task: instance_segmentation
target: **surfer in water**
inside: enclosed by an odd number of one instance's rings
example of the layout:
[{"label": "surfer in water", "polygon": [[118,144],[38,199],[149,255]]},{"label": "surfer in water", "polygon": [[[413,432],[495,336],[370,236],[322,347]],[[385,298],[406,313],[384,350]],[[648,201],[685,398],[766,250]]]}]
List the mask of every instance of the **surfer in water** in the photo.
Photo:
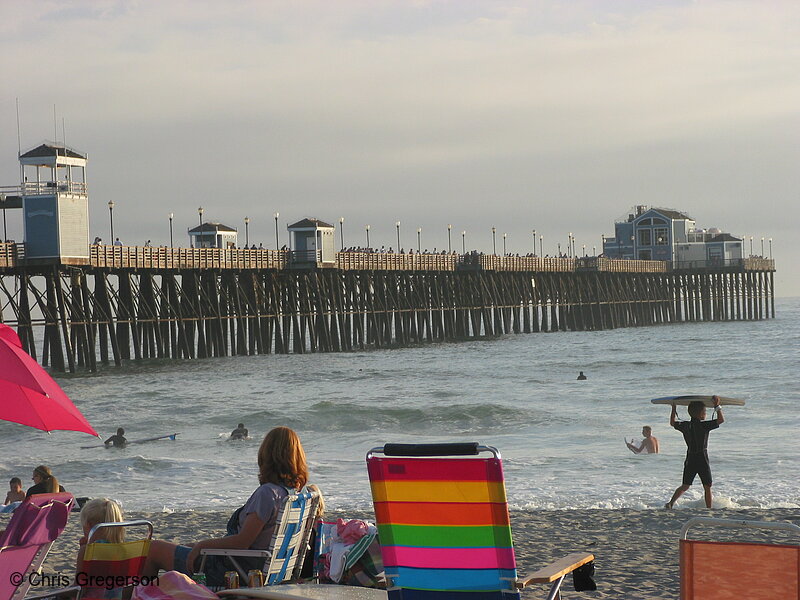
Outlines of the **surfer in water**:
[{"label": "surfer in water", "polygon": [[583,371],[580,371],[578,376],[577,379],[578,380],[587,380],[587,376],[585,375]]},{"label": "surfer in water", "polygon": [[104,443],[107,446],[112,445],[115,447],[124,448],[127,444],[127,440],[124,436],[125,432],[123,428],[118,428],[116,434],[108,438]]},{"label": "surfer in water", "polygon": [[719,397],[715,395],[711,398],[717,417],[705,422],[706,412],[705,405],[700,401],[690,402],[688,409],[691,421],[677,421],[676,404],[671,404],[670,425],[682,433],[687,446],[687,453],[684,465],[682,485],[676,489],[670,501],[664,507],[671,510],[677,500],[692,484],[696,475],[699,475],[704,488],[704,496],[706,507],[711,509],[712,503],[712,478],[707,451],[708,436],[710,431],[719,427],[725,421],[721,410]]},{"label": "surfer in water", "polygon": [[642,434],[644,438],[638,448],[634,443],[626,441],[626,445],[630,450],[636,454],[646,453],[644,454],[659,453],[659,444],[658,439],[652,436],[652,430],[650,426],[643,426],[642,430]]},{"label": "surfer in water", "polygon": [[245,428],[243,423],[238,423],[237,428],[232,431],[230,437],[231,440],[243,440],[249,438],[249,433],[247,428]]}]

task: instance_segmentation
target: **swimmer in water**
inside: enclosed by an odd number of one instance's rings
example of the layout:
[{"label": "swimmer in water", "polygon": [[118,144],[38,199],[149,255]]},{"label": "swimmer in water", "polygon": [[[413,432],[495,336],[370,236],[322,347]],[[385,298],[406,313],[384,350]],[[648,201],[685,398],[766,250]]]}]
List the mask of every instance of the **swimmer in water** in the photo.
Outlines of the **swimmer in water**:
[{"label": "swimmer in water", "polygon": [[245,428],[243,423],[239,423],[236,428],[231,432],[230,437],[231,440],[243,440],[248,438],[249,434],[248,429]]},{"label": "swimmer in water", "polygon": [[644,438],[638,447],[631,442],[626,441],[626,445],[633,453],[638,454],[644,453],[647,454],[652,454],[659,453],[659,444],[658,439],[652,436],[652,430],[650,426],[643,426],[642,431]]},{"label": "swimmer in water", "polygon": [[113,445],[113,447],[123,448],[127,446],[127,440],[124,436],[125,432],[123,428],[118,428],[116,434],[111,436],[104,442],[105,446]]},{"label": "swimmer in water", "polygon": [[577,379],[578,380],[587,380],[587,376],[582,372],[584,371],[580,371],[578,376]]}]

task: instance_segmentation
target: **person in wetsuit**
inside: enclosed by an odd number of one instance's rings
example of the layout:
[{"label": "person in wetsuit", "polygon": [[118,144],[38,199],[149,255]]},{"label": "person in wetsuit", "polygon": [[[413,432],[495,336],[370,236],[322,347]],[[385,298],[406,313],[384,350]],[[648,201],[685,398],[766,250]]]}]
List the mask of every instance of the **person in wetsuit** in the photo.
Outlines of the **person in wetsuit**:
[{"label": "person in wetsuit", "polygon": [[677,422],[676,404],[672,404],[670,418],[670,425],[682,433],[687,446],[687,453],[684,465],[682,485],[677,488],[665,508],[671,509],[677,500],[693,483],[695,476],[699,475],[704,488],[704,495],[706,507],[711,509],[712,501],[712,478],[707,451],[708,436],[710,431],[719,427],[724,421],[719,396],[711,396],[716,415],[714,419],[705,422],[706,412],[705,405],[700,401],[691,402],[688,409],[691,420],[687,422]]},{"label": "person in wetsuit", "polygon": [[236,428],[231,432],[230,439],[235,440],[243,440],[249,438],[249,431],[245,428],[243,423],[239,423]]},{"label": "person in wetsuit", "polygon": [[108,438],[104,443],[107,446],[112,445],[116,447],[124,448],[127,444],[127,440],[124,436],[125,432],[123,428],[118,428],[116,434]]}]

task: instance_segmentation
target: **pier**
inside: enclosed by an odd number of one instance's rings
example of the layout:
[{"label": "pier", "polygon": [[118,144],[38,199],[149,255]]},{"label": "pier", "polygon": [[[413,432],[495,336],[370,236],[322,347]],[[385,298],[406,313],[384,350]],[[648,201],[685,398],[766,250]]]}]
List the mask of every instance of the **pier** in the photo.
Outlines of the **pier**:
[{"label": "pier", "polygon": [[323,262],[317,253],[280,250],[145,247],[90,245],[88,261],[28,260],[23,244],[1,243],[0,248],[0,319],[16,328],[27,352],[56,371],[96,370],[99,366],[152,358],[185,359],[275,353],[335,352],[542,332],[598,330],[702,321],[760,320],[774,318],[774,260],[754,258],[676,264],[666,261],[608,259],[601,257],[555,258],[463,254],[405,254],[362,252],[336,252],[334,261]]}]

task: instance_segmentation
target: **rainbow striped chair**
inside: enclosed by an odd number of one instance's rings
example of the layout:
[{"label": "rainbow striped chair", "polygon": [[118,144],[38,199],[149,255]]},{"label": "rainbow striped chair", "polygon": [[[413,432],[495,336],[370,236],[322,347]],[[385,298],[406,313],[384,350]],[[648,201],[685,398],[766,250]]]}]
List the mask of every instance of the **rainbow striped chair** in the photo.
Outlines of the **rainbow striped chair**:
[{"label": "rainbow striped chair", "polygon": [[524,579],[518,579],[500,454],[496,449],[476,443],[450,444],[386,444],[367,453],[367,463],[390,600],[511,600],[519,598],[519,590],[532,583],[551,583],[548,600],[559,598],[561,583],[566,575],[595,558],[589,553],[571,554]]},{"label": "rainbow striped chair", "polygon": [[[149,551],[153,530],[152,522],[144,520],[135,520],[116,523],[100,523],[90,530],[84,552],[82,572],[88,582],[87,576],[110,576],[127,578],[127,581],[133,582],[132,578],[141,576]],[[100,536],[103,530],[111,527],[144,527],[148,530],[145,538],[116,543],[104,542]],[[99,598],[122,597],[126,589],[122,588],[107,589],[90,587],[83,585],[77,591],[77,600],[85,600]],[[81,573],[76,582],[81,585]]]}]

